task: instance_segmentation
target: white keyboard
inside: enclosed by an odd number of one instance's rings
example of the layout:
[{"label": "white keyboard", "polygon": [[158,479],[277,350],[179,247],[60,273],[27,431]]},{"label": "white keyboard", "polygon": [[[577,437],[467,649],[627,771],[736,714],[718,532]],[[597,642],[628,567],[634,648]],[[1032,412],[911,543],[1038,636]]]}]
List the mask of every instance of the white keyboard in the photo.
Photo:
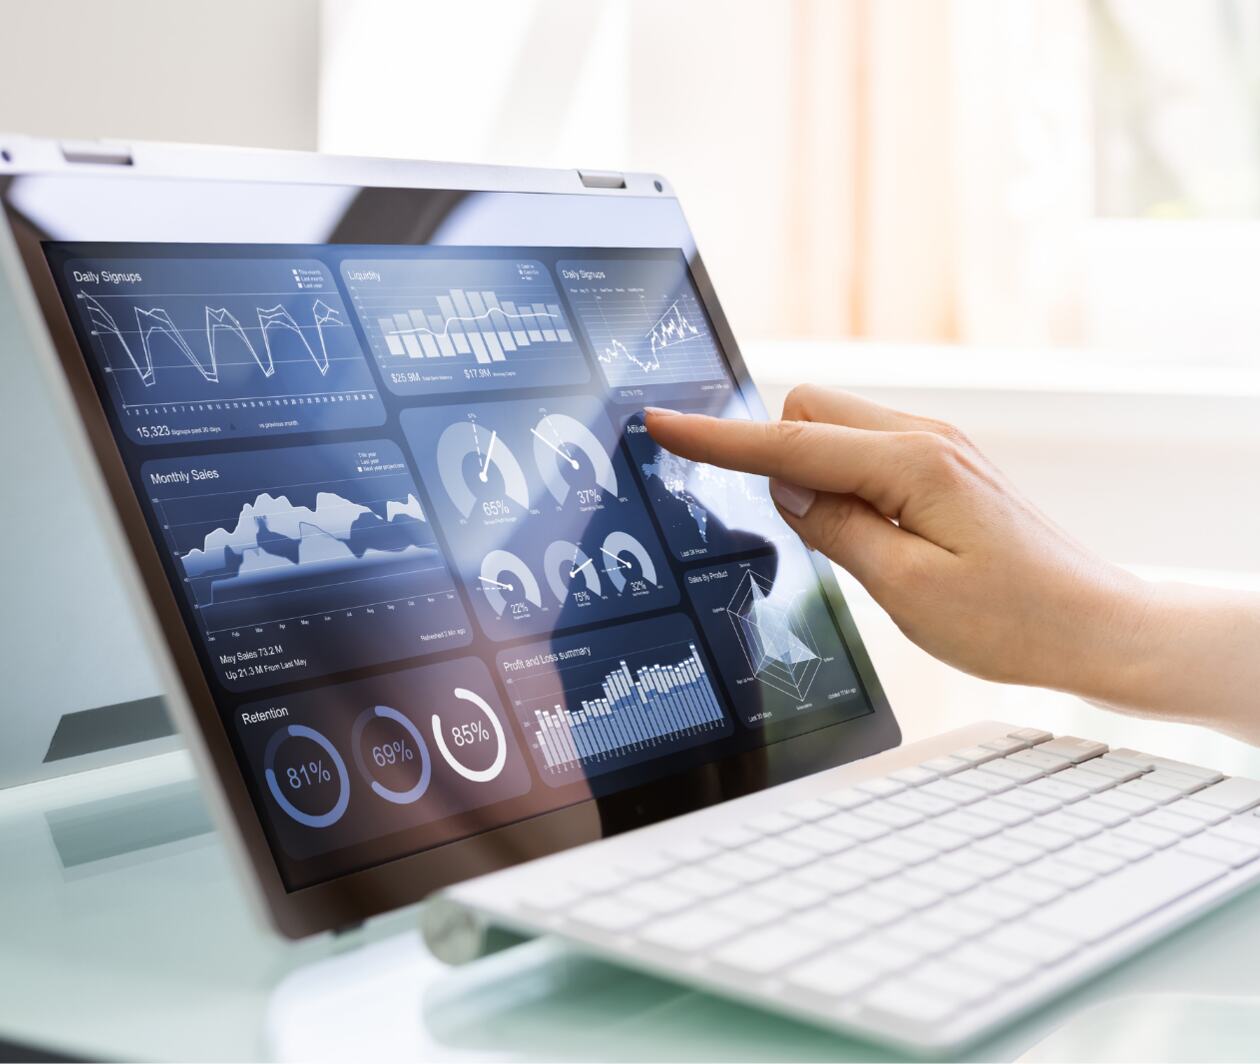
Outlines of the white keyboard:
[{"label": "white keyboard", "polygon": [[1260,878],[1260,783],[1198,766],[1044,732],[989,724],[971,729],[953,745],[929,740],[932,756],[917,760],[911,747],[456,886],[445,897],[517,930],[560,934],[605,957],[918,1053],[954,1051],[1171,930]]}]

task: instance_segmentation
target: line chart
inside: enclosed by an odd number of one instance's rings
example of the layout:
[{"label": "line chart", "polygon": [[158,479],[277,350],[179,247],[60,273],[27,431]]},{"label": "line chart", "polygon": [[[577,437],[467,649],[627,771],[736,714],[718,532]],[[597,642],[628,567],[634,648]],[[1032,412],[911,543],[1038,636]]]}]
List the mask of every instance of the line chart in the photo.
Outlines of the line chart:
[{"label": "line chart", "polygon": [[380,424],[385,416],[368,365],[328,269],[319,263],[260,258],[251,260],[157,258],[121,261],[77,260],[67,264],[68,279],[74,282],[74,301],[106,386],[130,435],[138,442],[148,443],[310,431]]}]

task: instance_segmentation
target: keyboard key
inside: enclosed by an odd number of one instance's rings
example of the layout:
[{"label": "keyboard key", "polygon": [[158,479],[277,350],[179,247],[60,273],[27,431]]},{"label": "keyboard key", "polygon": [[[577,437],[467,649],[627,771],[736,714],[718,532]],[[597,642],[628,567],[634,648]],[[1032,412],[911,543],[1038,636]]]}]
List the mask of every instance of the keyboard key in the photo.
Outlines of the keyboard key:
[{"label": "keyboard key", "polygon": [[961,968],[1005,985],[1017,983],[1036,969],[1035,962],[1022,955],[995,950],[979,942],[973,942],[963,946],[948,960]]},{"label": "keyboard key", "polygon": [[787,982],[792,988],[829,999],[838,999],[848,997],[874,983],[881,973],[873,970],[839,951],[832,951],[793,969],[787,976]]},{"label": "keyboard key", "polygon": [[1228,818],[1229,813],[1224,810],[1198,802],[1191,798],[1187,798],[1171,803],[1164,807],[1170,813],[1194,819],[1205,825],[1219,823]]},{"label": "keyboard key", "polygon": [[895,943],[885,933],[871,936],[844,947],[844,951],[851,959],[867,965],[874,970],[884,974],[902,971],[914,965],[926,955],[922,949]]},{"label": "keyboard key", "polygon": [[1030,922],[1051,932],[1083,942],[1095,942],[1112,934],[1223,875],[1227,869],[1221,864],[1176,851],[1164,851],[1137,865],[1123,869],[1070,894],[1029,916]]},{"label": "keyboard key", "polygon": [[889,774],[889,778],[904,784],[908,787],[917,787],[921,785],[938,779],[940,774],[920,765],[908,767]]},{"label": "keyboard key", "polygon": [[1114,830],[1104,832],[1080,844],[1085,847],[1114,855],[1129,862],[1139,861],[1153,853],[1155,848],[1148,843],[1122,837],[1115,835]]},{"label": "keyboard key", "polygon": [[1009,755],[1009,760],[1034,767],[1046,773],[1052,773],[1068,767],[1073,763],[1071,758],[1059,754],[1045,753],[1044,745]]},{"label": "keyboard key", "polygon": [[1186,837],[1196,834],[1205,829],[1206,825],[1201,821],[1188,817],[1178,815],[1170,811],[1170,807],[1163,807],[1138,818],[1137,823],[1171,832],[1181,837]]},{"label": "keyboard key", "polygon": [[969,849],[943,855],[938,861],[943,866],[954,868],[979,880],[991,879],[1009,870],[1013,866],[1008,862]]},{"label": "keyboard key", "polygon": [[980,800],[986,795],[983,791],[957,783],[953,777],[924,785],[919,788],[919,793],[936,797],[959,806],[963,806]]},{"label": "keyboard key", "polygon": [[1026,742],[1031,745],[1043,743],[1053,738],[1052,733],[1043,730],[1032,728],[1021,728],[1008,733],[1009,736]]},{"label": "keyboard key", "polygon": [[1068,890],[1078,889],[1096,878],[1095,873],[1077,864],[1062,861],[1056,858],[1048,858],[1028,865],[1024,870],[1029,876],[1044,879]]},{"label": "keyboard key", "polygon": [[649,882],[634,884],[611,896],[613,901],[619,901],[658,915],[674,914],[695,904],[698,899],[696,895],[682,891],[658,882]]},{"label": "keyboard key", "polygon": [[895,829],[905,827],[919,822],[924,819],[923,815],[905,807],[882,801],[870,804],[853,813],[853,816],[868,819]]},{"label": "keyboard key", "polygon": [[1119,785],[1110,792],[1104,792],[1111,794],[1124,794],[1147,800],[1159,804],[1165,804],[1183,796],[1181,792],[1173,788],[1147,782],[1155,774],[1151,773],[1145,776]]},{"label": "keyboard key", "polygon": [[985,932],[999,922],[999,918],[991,913],[970,909],[955,900],[947,900],[922,912],[919,917],[924,922],[956,933],[962,938],[969,938]]},{"label": "keyboard key", "polygon": [[1007,830],[1003,838],[1035,848],[1043,852],[1050,852],[1067,847],[1075,841],[1072,835],[1040,826],[1041,821],[1036,821]]},{"label": "keyboard key", "polygon": [[1109,776],[1088,771],[1083,767],[1073,767],[1055,774],[1054,778],[1056,782],[1066,783],[1083,788],[1091,793],[1095,793],[1112,788],[1120,781]]},{"label": "keyboard key", "polygon": [[[1087,818],[1078,817],[1068,812],[1056,811],[1038,819],[1036,823],[1039,827],[1067,834],[1077,841],[1093,836],[1102,830],[1101,825]],[[1078,807],[1074,805],[1067,808],[1074,810]]]},{"label": "keyboard key", "polygon": [[905,829],[897,836],[903,840],[927,847],[939,853],[949,852],[967,846],[972,841],[969,836],[940,826],[936,821],[931,821]]},{"label": "keyboard key", "polygon": [[1055,800],[1061,804],[1072,803],[1086,798],[1090,793],[1087,789],[1065,782],[1061,782],[1055,777],[1048,777],[1025,785],[1023,791]]},{"label": "keyboard key", "polygon": [[848,810],[856,808],[872,800],[872,796],[852,788],[844,788],[821,796],[820,801],[827,805],[840,810]]},{"label": "keyboard key", "polygon": [[1017,762],[1007,758],[1000,758],[976,767],[980,770],[1002,776],[1016,783],[1025,783],[1043,776],[1043,771],[1033,766]]},{"label": "keyboard key", "polygon": [[1131,821],[1112,830],[1112,837],[1121,838],[1147,845],[1154,849],[1163,849],[1180,841],[1180,836],[1174,832],[1161,829],[1146,823],[1146,818]]},{"label": "keyboard key", "polygon": [[890,942],[926,956],[938,954],[955,945],[963,937],[949,928],[925,921],[921,915],[901,921],[889,928],[883,933]]},{"label": "keyboard key", "polygon": [[1179,852],[1221,863],[1232,868],[1240,867],[1260,857],[1260,847],[1228,838],[1216,836],[1209,832],[1185,841],[1178,848]]},{"label": "keyboard key", "polygon": [[1126,763],[1145,770],[1150,770],[1156,758],[1152,755],[1145,754],[1128,748],[1115,748],[1110,750],[1106,756],[1107,760]]},{"label": "keyboard key", "polygon": [[938,828],[961,834],[972,840],[990,836],[998,832],[1004,825],[1000,821],[976,815],[971,811],[956,810],[936,818],[931,823]]},{"label": "keyboard key", "polygon": [[980,939],[980,944],[999,952],[1011,954],[1041,965],[1052,965],[1075,953],[1078,947],[1075,941],[1065,936],[1018,924],[1009,924],[992,932]]},{"label": "keyboard key", "polygon": [[579,869],[574,869],[571,874],[572,884],[586,894],[611,892],[630,882],[631,877],[623,871],[609,866],[590,865]]},{"label": "keyboard key", "polygon": [[678,869],[661,878],[658,882],[665,886],[693,894],[698,897],[707,899],[717,897],[736,889],[738,881],[728,876],[718,875],[704,868],[691,866]]},{"label": "keyboard key", "polygon": [[711,859],[699,866],[715,875],[726,876],[748,885],[768,878],[775,874],[776,866],[766,861],[753,859],[742,853],[736,852],[728,852]]},{"label": "keyboard key", "polygon": [[941,776],[949,776],[970,767],[969,763],[961,759],[947,755],[922,762],[922,767]]},{"label": "keyboard key", "polygon": [[744,827],[732,826],[711,832],[707,835],[707,841],[723,849],[738,849],[754,841],[759,837],[758,833]]},{"label": "keyboard key", "polygon": [[602,932],[615,934],[626,932],[646,922],[651,914],[645,910],[630,905],[611,897],[599,897],[582,902],[570,911],[569,918],[571,922],[580,926]]},{"label": "keyboard key", "polygon": [[1118,809],[1130,816],[1137,816],[1151,811],[1159,807],[1161,803],[1148,797],[1143,797],[1121,789],[1131,787],[1133,783],[1126,783],[1110,790],[1101,792],[1093,797],[1090,801]]},{"label": "keyboard key", "polygon": [[776,838],[765,838],[742,849],[738,855],[755,860],[765,862],[783,869],[794,869],[810,863],[817,859],[816,852],[801,846],[793,845]]},{"label": "keyboard key", "polygon": [[1200,779],[1209,784],[1218,782],[1224,778],[1223,774],[1219,771],[1176,760],[1160,757],[1152,758],[1151,768],[1156,769],[1164,769]]},{"label": "keyboard key", "polygon": [[852,940],[866,933],[869,925],[843,916],[830,908],[818,908],[796,913],[789,917],[785,926],[792,930],[808,935],[815,936],[822,944],[831,945]]},{"label": "keyboard key", "polygon": [[1112,760],[1110,755],[1089,760],[1069,771],[1102,776],[1117,782],[1123,782],[1141,776],[1146,770],[1140,767],[1119,761]]},{"label": "keyboard key", "polygon": [[[750,831],[767,836],[777,835],[787,831],[797,826],[797,821],[779,812],[773,812],[755,817],[746,822],[744,826]],[[826,815],[830,815],[830,809]]]},{"label": "keyboard key", "polygon": [[899,793],[905,789],[905,785],[887,777],[876,777],[854,785],[856,789],[877,798],[887,797]]},{"label": "keyboard key", "polygon": [[[1006,805],[1016,806],[1036,816],[1060,808],[1064,803],[1063,799],[1032,790],[1032,786],[1037,786],[1048,781],[1040,780],[1020,788],[1006,792],[994,800]],[[1081,791],[1082,797],[1087,792]]]},{"label": "keyboard key", "polygon": [[623,873],[630,878],[655,878],[665,874],[676,867],[679,862],[662,853],[639,853],[634,856],[633,863],[628,863],[617,866],[617,870]]},{"label": "keyboard key", "polygon": [[820,828],[812,824],[806,824],[798,827],[778,837],[782,842],[807,848],[821,855],[829,856],[834,855],[856,844],[856,840],[838,833]]},{"label": "keyboard key", "polygon": [[871,926],[881,926],[902,918],[909,910],[908,906],[894,899],[876,895],[871,888],[843,896],[829,903],[828,910],[835,912],[841,916]]},{"label": "keyboard key", "polygon": [[1227,838],[1250,845],[1260,846],[1260,818],[1250,815],[1243,815],[1231,818],[1211,829],[1209,834],[1215,837]]},{"label": "keyboard key", "polygon": [[877,855],[902,866],[917,864],[929,860],[935,856],[936,851],[929,847],[905,839],[900,834],[871,842],[865,848],[867,853]]},{"label": "keyboard key", "polygon": [[695,863],[705,860],[720,852],[720,847],[699,838],[680,840],[669,845],[666,849],[666,854],[677,862],[686,864]]},{"label": "keyboard key", "polygon": [[1031,745],[1028,741],[1009,736],[1005,736],[983,742],[979,745],[987,749],[996,751],[1003,755],[1027,748]]},{"label": "keyboard key", "polygon": [[1206,787],[1208,782],[1198,777],[1162,768],[1157,768],[1141,778],[1142,782],[1148,785],[1155,785],[1167,787],[1175,791],[1183,797]]},{"label": "keyboard key", "polygon": [[1045,905],[1063,893],[1066,888],[1059,884],[1046,879],[1033,877],[1024,870],[1020,870],[994,880],[990,885],[994,891],[1011,895],[1024,900],[1035,906]]},{"label": "keyboard key", "polygon": [[982,879],[979,875],[936,861],[907,869],[905,877],[926,885],[947,895],[958,894],[976,885]]},{"label": "keyboard key", "polygon": [[835,810],[830,804],[814,799],[797,802],[782,809],[783,814],[798,821],[810,822],[822,819],[832,814]]},{"label": "keyboard key", "polygon": [[869,844],[845,852],[827,861],[831,866],[846,870],[858,875],[867,880],[882,878],[892,874],[904,867],[904,863],[870,851]]},{"label": "keyboard key", "polygon": [[864,1007],[891,1020],[926,1025],[940,1023],[960,1010],[960,1004],[956,999],[944,997],[929,987],[917,987],[913,981],[902,980],[876,987],[860,999]]},{"label": "keyboard key", "polygon": [[1104,827],[1114,827],[1125,822],[1130,816],[1125,810],[1091,798],[1071,805],[1071,815],[1079,819],[1085,819]]},{"label": "keyboard key", "polygon": [[750,928],[781,923],[788,915],[790,911],[783,905],[770,899],[756,896],[749,892],[742,891],[718,899],[695,911],[702,911],[732,922],[744,928]]},{"label": "keyboard key", "polygon": [[1006,801],[1008,797],[1019,792],[1012,791],[992,798],[988,798],[967,808],[967,812],[986,820],[994,821],[1004,827],[1009,827],[1024,823],[1032,819],[1033,813],[1029,810]]},{"label": "keyboard key", "polygon": [[794,911],[815,907],[830,899],[831,893],[808,882],[782,876],[766,882],[752,890],[754,896],[785,907],[789,910]]},{"label": "keyboard key", "polygon": [[871,819],[860,817],[854,812],[847,811],[834,814],[826,819],[816,822],[816,826],[829,831],[834,831],[858,841],[866,841],[886,835],[889,830],[888,826]]},{"label": "keyboard key", "polygon": [[1033,902],[1024,896],[995,890],[991,885],[986,885],[961,896],[955,900],[957,904],[996,921],[1005,921],[1020,917],[1032,907]]},{"label": "keyboard key", "polygon": [[990,795],[1009,790],[1014,786],[1013,782],[993,773],[985,772],[975,768],[971,768],[955,775],[948,781],[957,785],[971,787]]},{"label": "keyboard key", "polygon": [[846,868],[838,867],[832,861],[822,861],[806,867],[793,874],[800,881],[817,887],[832,894],[841,894],[861,887],[868,881],[866,877]]},{"label": "keyboard key", "polygon": [[1236,777],[1223,780],[1195,793],[1192,800],[1234,813],[1238,813],[1260,804],[1260,782],[1240,777]]},{"label": "keyboard key", "polygon": [[822,944],[814,937],[783,927],[773,927],[747,933],[712,953],[711,960],[715,966],[738,975],[766,975],[796,963],[820,950]]},{"label": "keyboard key", "polygon": [[639,933],[640,940],[650,945],[672,953],[689,954],[705,950],[740,933],[741,927],[736,923],[709,912],[694,911],[650,924]]},{"label": "keyboard key", "polygon": [[945,896],[943,891],[927,884],[913,879],[906,875],[900,875],[881,881],[872,888],[880,898],[904,905],[908,909],[922,909],[939,901]]},{"label": "keyboard key", "polygon": [[1106,744],[1090,740],[1067,736],[1060,736],[1038,746],[1037,750],[1042,753],[1065,757],[1075,765],[1106,753],[1108,749]]},{"label": "keyboard key", "polygon": [[1056,859],[1087,869],[1097,875],[1105,875],[1118,870],[1128,864],[1124,859],[1109,853],[1080,846],[1075,846],[1056,854]]},{"label": "keyboard key", "polygon": [[887,800],[887,804],[901,806],[926,817],[934,817],[955,808],[955,803],[924,793],[920,789],[906,791]]},{"label": "keyboard key", "polygon": [[1008,861],[1014,865],[1026,864],[1041,857],[1044,851],[1040,847],[1029,845],[1001,836],[975,842],[974,849],[978,852]]},{"label": "keyboard key", "polygon": [[955,964],[948,957],[926,963],[914,971],[913,978],[915,983],[934,993],[963,1005],[972,1004],[1000,993],[1000,981],[962,968]]},{"label": "keyboard key", "polygon": [[977,745],[953,752],[953,756],[966,762],[971,766],[975,766],[1002,756],[1000,752],[981,745]]}]

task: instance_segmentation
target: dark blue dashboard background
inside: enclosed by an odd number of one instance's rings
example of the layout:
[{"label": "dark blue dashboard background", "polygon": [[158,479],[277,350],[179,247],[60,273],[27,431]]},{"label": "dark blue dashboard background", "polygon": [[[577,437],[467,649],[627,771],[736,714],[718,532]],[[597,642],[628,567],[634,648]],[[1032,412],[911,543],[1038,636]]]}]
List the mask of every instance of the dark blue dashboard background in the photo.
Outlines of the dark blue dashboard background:
[{"label": "dark blue dashboard background", "polygon": [[[432,465],[435,430],[476,410],[508,409],[518,437],[530,424],[523,411],[605,409],[602,419],[617,434],[640,406],[680,399],[678,385],[626,387],[623,373],[612,395],[583,320],[555,272],[560,261],[633,263],[632,275],[682,276],[691,296],[682,303],[693,316],[702,308],[680,250],[353,245],[47,244],[46,253],[121,451],[286,883],[293,889],[590,797],[614,792],[724,756],[872,711],[848,658],[828,657],[829,673],[846,670],[853,682],[830,684],[847,695],[794,716],[779,709],[771,725],[751,726],[759,696],[745,661],[729,661],[729,647],[706,636],[715,620],[699,614],[689,596],[679,594],[689,570],[713,565],[720,549],[737,559],[759,558],[758,570],[773,581],[780,547],[754,534],[727,535],[716,515],[709,518],[712,553],[680,561],[675,530],[662,529],[660,485],[646,483],[642,457],[617,436],[609,451],[620,482],[616,507],[652,555],[663,592],[626,608],[600,603],[585,611],[557,602],[515,630],[489,611],[470,562],[481,543],[455,520]],[[703,743],[663,742],[658,756],[627,758],[562,787],[534,785],[481,810],[476,824],[389,812],[390,834],[382,837],[368,779],[348,758],[349,811],[337,828],[340,848],[310,858],[309,847],[284,844],[294,833],[256,772],[275,722],[245,722],[262,702],[298,706],[313,702],[308,693],[350,689],[359,703],[370,696],[373,679],[475,655],[499,687],[483,694],[492,705],[511,705],[495,660],[513,646],[533,645],[559,628],[555,643],[569,647],[630,618],[684,618],[705,640],[703,654],[730,725]],[[207,457],[236,465],[255,454],[265,466],[316,447],[350,448],[376,442],[402,455],[433,541],[458,579],[450,628],[472,617],[469,636],[400,653],[329,654],[328,665],[242,693],[225,684],[197,618],[145,467],[185,467]],[[472,376],[434,392],[389,386],[381,377],[384,336],[365,331],[342,273],[345,261],[408,262],[463,261],[455,287],[467,287],[467,260],[494,262],[498,282],[507,263],[536,262],[549,272],[574,348],[584,361],[568,380],[554,361],[536,385],[526,373],[507,387],[501,375]],[[101,342],[99,320],[82,312],[82,294],[102,294],[67,274],[78,268],[149,272],[128,298],[113,299],[115,325],[139,309],[146,320],[157,320],[155,373],[163,402],[134,402],[137,383],[119,388]],[[608,503],[567,529],[563,506],[523,517],[547,533],[523,532],[535,565],[546,540],[580,540],[587,526],[595,528],[586,555],[614,529]],[[725,364],[719,373],[686,390],[687,409],[747,416],[733,377]],[[164,321],[149,312],[163,305],[176,329],[205,340],[210,334],[198,306],[215,312],[224,398],[213,394],[208,349],[187,340],[192,357],[172,341]],[[334,619],[341,630],[380,628],[384,618],[357,604]],[[825,592],[815,579],[800,590],[833,629],[828,646],[841,641]],[[312,481],[300,462],[269,477],[274,488],[297,488]],[[230,639],[245,647],[273,645],[276,634],[243,627]],[[635,670],[650,666],[650,647],[628,647]],[[513,748],[525,747],[528,735],[509,711]],[[264,372],[261,340],[271,332],[273,374]],[[257,314],[276,307],[281,324],[267,325]],[[440,700],[441,692],[413,692],[416,703]],[[290,372],[306,382],[299,389],[279,385]],[[318,700],[320,714],[338,713],[326,695]],[[300,273],[312,287],[282,288]],[[321,342],[334,344],[324,372]],[[278,557],[299,548],[281,542]],[[314,321],[323,315],[323,341]]]}]

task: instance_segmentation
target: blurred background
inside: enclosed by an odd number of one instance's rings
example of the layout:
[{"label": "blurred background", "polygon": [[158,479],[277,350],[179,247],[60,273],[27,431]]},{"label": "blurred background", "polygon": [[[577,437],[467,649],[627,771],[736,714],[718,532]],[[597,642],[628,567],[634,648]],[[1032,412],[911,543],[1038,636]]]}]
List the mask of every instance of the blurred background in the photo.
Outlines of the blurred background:
[{"label": "blurred background", "polygon": [[[772,408],[797,379],[835,384],[960,423],[1049,514],[1094,548],[1149,575],[1260,587],[1260,298],[1260,1],[1242,0],[398,0],[102,0],[0,0],[9,47],[0,68],[0,130],[70,137],[142,138],[496,163],[661,171],[674,181],[740,342]],[[909,738],[983,713],[1142,744],[1167,746],[1176,725],[1128,725],[1073,701],[1009,689],[995,696],[910,649],[876,608],[848,586]],[[1185,737],[1224,768],[1241,756],[1225,739]]]}]

